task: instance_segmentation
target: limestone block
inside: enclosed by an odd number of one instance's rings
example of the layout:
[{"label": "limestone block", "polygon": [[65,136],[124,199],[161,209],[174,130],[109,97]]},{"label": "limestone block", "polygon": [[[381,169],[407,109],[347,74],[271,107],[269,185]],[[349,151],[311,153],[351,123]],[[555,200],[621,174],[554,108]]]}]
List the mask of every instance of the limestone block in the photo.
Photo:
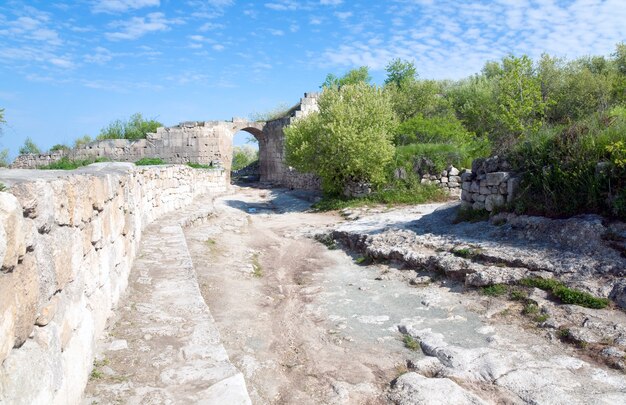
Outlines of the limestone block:
[{"label": "limestone block", "polygon": [[616,282],[609,296],[609,298],[613,300],[621,309],[626,309],[626,280],[621,280]]},{"label": "limestone block", "polygon": [[465,182],[469,182],[472,180],[474,176],[471,172],[472,171],[464,171],[460,176],[462,181]]},{"label": "limestone block", "polygon": [[458,188],[460,187],[460,183],[456,182],[449,182],[448,185],[450,188]]},{"label": "limestone block", "polygon": [[448,177],[441,177],[440,182],[443,183],[448,183],[449,180]]},{"label": "limestone block", "polygon": [[451,166],[448,170],[449,177],[450,176],[459,176],[460,173],[458,169],[453,166]]},{"label": "limestone block", "polygon": [[508,187],[508,182],[502,182],[498,187],[498,193],[506,196]]},{"label": "limestone block", "polygon": [[18,260],[26,253],[25,234],[25,229],[23,217],[23,211],[16,197],[11,194],[0,192],[0,259],[1,267],[0,271],[4,273],[12,271],[18,263]]},{"label": "limestone block", "polygon": [[449,175],[449,181],[452,182],[460,183],[461,181],[461,180],[460,176],[455,175],[451,175],[450,177]]},{"label": "limestone block", "polygon": [[486,173],[486,180],[489,186],[497,186],[501,184],[499,183],[505,182],[511,177],[511,173],[509,172],[494,172],[490,173]]},{"label": "limestone block", "polygon": [[463,201],[472,202],[473,202],[473,199],[471,193],[466,190],[462,190],[461,194],[461,198]]},{"label": "limestone block", "polygon": [[47,304],[43,306],[40,310],[35,323],[39,326],[44,326],[48,325],[53,318],[56,313],[58,303],[59,299],[59,295],[55,295],[51,297]]},{"label": "limestone block", "polygon": [[478,193],[480,192],[480,188],[479,183],[480,182],[474,181],[471,182],[470,191],[473,193]]},{"label": "limestone block", "polygon": [[19,346],[25,342],[31,333],[38,313],[39,289],[37,264],[32,253],[25,256],[21,263],[17,265],[12,275],[13,289],[15,296],[15,308],[17,317],[15,325],[15,341],[14,346]]},{"label": "limestone block", "polygon": [[481,202],[474,202],[472,206],[473,209],[476,210],[481,210],[485,209],[485,204]]},{"label": "limestone block", "polygon": [[476,194],[474,198],[474,201],[481,202],[485,202],[487,196],[482,194]]},{"label": "limestone block", "polygon": [[491,194],[491,190],[490,188],[485,186],[481,186],[479,192],[480,194],[487,195]]},{"label": "limestone block", "polygon": [[512,202],[516,195],[518,191],[520,183],[520,178],[516,177],[515,177],[508,179],[507,186],[507,202]]},{"label": "limestone block", "polygon": [[504,197],[501,195],[497,194],[488,195],[485,201],[485,208],[486,210],[491,212],[495,208],[504,205],[505,201]]},{"label": "limestone block", "polygon": [[471,190],[471,182],[468,182],[466,181],[461,184],[461,188],[464,190],[469,191]]}]

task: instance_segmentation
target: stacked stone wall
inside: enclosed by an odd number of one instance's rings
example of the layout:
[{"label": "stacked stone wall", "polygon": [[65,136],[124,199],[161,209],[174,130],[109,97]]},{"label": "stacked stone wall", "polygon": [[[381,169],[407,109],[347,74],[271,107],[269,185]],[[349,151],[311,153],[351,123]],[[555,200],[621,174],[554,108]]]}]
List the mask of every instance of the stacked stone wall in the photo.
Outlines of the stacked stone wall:
[{"label": "stacked stone wall", "polygon": [[449,193],[450,196],[459,198],[461,195],[461,176],[469,170],[465,169],[458,169],[453,166],[449,166],[437,175],[427,174],[422,175],[421,184],[434,184],[442,188]]},{"label": "stacked stone wall", "polygon": [[228,177],[224,170],[193,169],[186,166],[155,166],[142,168],[123,163],[99,163],[72,172],[16,170],[0,170],[0,181],[10,188],[0,194],[0,404],[66,404],[79,403],[92,363],[96,340],[104,329],[106,320],[126,287],[129,273],[145,226],[160,216],[189,204],[194,197],[225,191]]},{"label": "stacked stone wall", "polygon": [[497,208],[513,201],[518,189],[520,182],[520,177],[515,173],[511,171],[511,165],[503,159],[497,156],[486,159],[478,159],[473,162],[471,171],[467,171],[461,174],[462,186],[462,192],[461,197],[463,206],[477,210],[486,210],[490,212]]}]

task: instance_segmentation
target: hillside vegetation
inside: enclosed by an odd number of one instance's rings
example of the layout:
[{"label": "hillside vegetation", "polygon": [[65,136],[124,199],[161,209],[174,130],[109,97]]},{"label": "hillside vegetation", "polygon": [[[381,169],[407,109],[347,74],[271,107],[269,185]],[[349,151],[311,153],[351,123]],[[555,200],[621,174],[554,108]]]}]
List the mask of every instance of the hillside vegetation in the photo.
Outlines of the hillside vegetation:
[{"label": "hillside vegetation", "polygon": [[[347,183],[354,182],[370,183],[377,192],[399,189],[420,191],[420,176],[426,168],[433,174],[449,166],[469,167],[473,159],[496,154],[508,158],[516,170],[524,174],[520,196],[510,209],[559,217],[591,212],[626,218],[626,53],[626,45],[620,42],[611,56],[588,56],[569,61],[543,54],[538,60],[510,55],[499,61],[487,61],[480,73],[458,81],[420,79],[412,62],[397,59],[387,66],[387,78],[382,86],[373,85],[367,67],[351,70],[341,77],[327,75],[320,100],[320,112],[300,120],[286,131],[287,159],[291,166],[320,175],[326,195],[339,196]],[[397,176],[400,167],[407,175]]]}]

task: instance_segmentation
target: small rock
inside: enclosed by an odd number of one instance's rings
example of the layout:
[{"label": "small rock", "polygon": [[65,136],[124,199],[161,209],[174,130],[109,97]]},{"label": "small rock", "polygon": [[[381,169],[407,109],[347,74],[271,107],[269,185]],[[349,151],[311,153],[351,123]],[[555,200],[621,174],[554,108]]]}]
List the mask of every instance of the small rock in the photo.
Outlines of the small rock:
[{"label": "small rock", "polygon": [[108,348],[109,351],[116,351],[121,350],[128,349],[128,344],[126,340],[120,339],[121,340],[116,340],[112,341]]}]

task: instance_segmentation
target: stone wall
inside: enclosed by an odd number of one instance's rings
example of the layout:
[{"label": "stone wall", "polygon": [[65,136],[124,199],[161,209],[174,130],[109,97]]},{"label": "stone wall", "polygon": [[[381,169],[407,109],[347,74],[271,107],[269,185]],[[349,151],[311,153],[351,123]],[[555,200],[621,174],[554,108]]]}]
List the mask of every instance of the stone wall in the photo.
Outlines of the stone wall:
[{"label": "stone wall", "polygon": [[173,127],[160,127],[155,134],[148,134],[147,138],[133,141],[122,139],[95,141],[76,149],[40,154],[19,155],[12,164],[10,168],[32,169],[58,161],[65,157],[74,160],[96,159],[100,158],[124,162],[135,162],[145,157],[160,158],[167,163],[176,164],[184,164],[190,162],[211,165],[217,167],[224,167],[229,175],[232,159],[233,135],[240,130],[250,132],[259,142],[260,180],[279,186],[302,189],[320,189],[320,181],[315,175],[299,173],[284,163],[285,148],[283,129],[296,120],[318,110],[319,93],[305,93],[298,104],[289,111],[286,117],[266,122],[255,122],[234,118],[230,121],[201,121],[183,122]]},{"label": "stone wall", "polygon": [[134,162],[146,157],[158,157],[170,164],[184,164],[190,162],[217,166],[222,165],[229,167],[232,156],[228,153],[231,149],[232,135],[240,123],[229,121],[208,121],[204,122],[185,122],[173,127],[160,127],[155,134],[148,134],[146,139],[135,140],[117,139],[94,141],[80,148],[37,155],[33,154],[18,156],[10,168],[34,168],[46,165],[59,160],[64,157],[74,160],[94,159],[101,158],[117,161],[128,162]]},{"label": "stone wall", "polygon": [[193,169],[186,166],[155,166],[142,168],[126,163],[99,163],[70,172],[54,171],[0,170],[0,181],[9,187],[8,192],[0,192],[0,391],[0,404],[71,404],[79,402],[91,368],[96,338],[102,333],[106,321],[126,286],[129,273],[145,226],[159,216],[189,204],[194,197],[225,191],[228,175],[222,170]]},{"label": "stone wall", "polygon": [[466,169],[461,169],[461,171],[453,166],[448,166],[447,168],[437,175],[427,174],[422,175],[421,184],[435,184],[444,189],[448,192],[450,196],[459,198],[461,195],[461,175],[469,171]]},{"label": "stone wall", "polygon": [[486,159],[478,159],[473,162],[471,171],[467,171],[461,174],[462,186],[462,192],[461,197],[463,206],[472,208],[476,210],[486,210],[490,212],[497,208],[513,201],[520,183],[520,177],[511,171],[511,165],[503,159],[496,156]]}]

